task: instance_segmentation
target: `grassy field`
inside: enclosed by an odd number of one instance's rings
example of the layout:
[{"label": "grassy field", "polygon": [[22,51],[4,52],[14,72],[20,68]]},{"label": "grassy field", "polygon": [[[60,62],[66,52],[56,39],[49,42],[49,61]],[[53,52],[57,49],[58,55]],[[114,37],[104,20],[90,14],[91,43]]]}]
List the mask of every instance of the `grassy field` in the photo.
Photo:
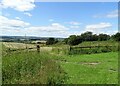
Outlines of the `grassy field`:
[{"label": "grassy field", "polygon": [[[3,50],[6,50],[4,49],[9,50],[7,49],[14,50],[26,50],[26,46],[28,50],[29,51],[36,51],[37,49],[36,48],[36,44],[26,44],[22,43],[8,42],[3,42],[2,45],[3,46]],[[40,49],[42,50],[40,51],[52,51],[52,47],[50,47],[44,46],[43,48],[43,45]]]},{"label": "grassy field", "polygon": [[89,42],[83,42],[80,44],[76,46],[118,46],[119,43],[114,41],[93,41]]},{"label": "grassy field", "polygon": [[76,55],[64,56],[60,57],[62,58],[60,62],[60,63],[62,67],[65,71],[66,72],[67,72],[69,77],[70,77],[67,83],[70,84],[117,84],[118,82],[118,53],[116,52],[111,52],[109,53],[94,54],[88,55]]},{"label": "grassy field", "polygon": [[[51,84],[49,85],[58,84],[117,84],[118,82],[118,52],[113,52],[94,54],[89,54],[91,55],[86,54],[82,55],[80,54],[72,55],[64,54],[64,51],[60,50],[59,54],[55,49],[56,52],[54,52],[47,49],[51,48],[50,49],[54,47],[55,48],[54,46],[50,46],[49,48],[48,45],[45,52],[43,49],[43,51],[39,53],[36,51],[27,51],[27,50],[19,52],[15,51],[16,52],[6,52],[7,48],[5,44],[3,44],[2,47],[3,47],[2,52],[3,52],[2,61],[2,76],[3,84]],[[85,45],[88,44],[90,43],[85,43]],[[62,48],[64,49],[66,45]]]}]

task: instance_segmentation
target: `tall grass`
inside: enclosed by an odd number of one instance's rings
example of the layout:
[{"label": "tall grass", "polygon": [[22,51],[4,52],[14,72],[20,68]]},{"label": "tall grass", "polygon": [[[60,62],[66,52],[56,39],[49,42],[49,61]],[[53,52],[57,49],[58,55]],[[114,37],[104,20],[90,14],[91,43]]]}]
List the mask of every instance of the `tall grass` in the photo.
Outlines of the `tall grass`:
[{"label": "tall grass", "polygon": [[3,63],[2,66],[2,78],[3,84],[49,84],[51,85],[56,84],[60,84],[64,83],[65,79],[66,79],[66,75],[64,71],[61,69],[60,65],[55,62],[55,60],[51,59],[52,57],[53,56],[49,54],[44,52],[39,53],[37,52],[22,52],[22,51],[19,53],[15,52],[15,53],[5,55],[2,59],[3,60],[2,63]]},{"label": "tall grass", "polygon": [[69,52],[69,45],[63,45],[65,46],[54,47],[52,48],[52,52],[58,54],[68,54]]},{"label": "tall grass", "polygon": [[2,42],[0,42],[0,85],[2,85]]}]

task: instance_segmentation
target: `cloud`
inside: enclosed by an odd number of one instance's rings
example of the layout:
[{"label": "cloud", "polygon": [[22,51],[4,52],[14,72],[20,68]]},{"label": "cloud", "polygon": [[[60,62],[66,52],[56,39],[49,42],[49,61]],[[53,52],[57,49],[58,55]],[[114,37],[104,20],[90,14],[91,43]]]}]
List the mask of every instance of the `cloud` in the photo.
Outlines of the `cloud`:
[{"label": "cloud", "polygon": [[47,26],[37,26],[26,28],[27,30],[37,32],[63,32],[68,30],[69,29],[64,26],[58,23],[52,23],[51,25]]},{"label": "cloud", "polygon": [[96,24],[88,25],[87,24],[86,29],[91,30],[99,29],[103,29],[108,28],[112,26],[110,23],[98,23],[100,24]]},{"label": "cloud", "polygon": [[118,16],[118,10],[114,10],[114,11],[104,14],[95,15],[92,17],[97,18],[117,18]]},{"label": "cloud", "polygon": [[70,28],[77,29],[81,28],[79,27],[81,26],[74,25],[72,26],[70,26]]},{"label": "cloud", "polygon": [[[1,16],[0,17],[0,21],[1,19],[0,24],[0,29],[4,31],[10,31],[14,30],[14,31],[19,29],[20,28],[24,28],[29,26],[30,24],[26,22],[16,19],[8,19],[7,17]],[[14,33],[14,32],[13,31],[13,33]]]},{"label": "cloud", "polygon": [[11,15],[9,13],[5,13],[4,16],[9,17]]},{"label": "cloud", "polygon": [[49,36],[53,37],[51,36],[56,37],[65,37],[67,34],[67,32],[69,29],[63,25],[62,25],[58,23],[53,23],[47,26],[33,26],[28,23],[21,20],[15,19],[8,19],[7,17],[1,16],[0,15],[0,20],[3,20],[1,21],[0,22],[0,28],[2,32],[2,34],[7,35],[25,35],[23,34],[38,36],[47,36],[51,37]]},{"label": "cloud", "polygon": [[115,34],[119,31],[115,29],[114,30],[110,30],[104,31],[102,33],[110,35],[111,35]]},{"label": "cloud", "polygon": [[1,33],[0,34],[3,35],[9,35],[7,36],[12,35],[19,35],[24,33],[24,28],[30,26],[30,24],[26,22],[16,19],[8,19],[7,17],[1,16],[0,17],[0,21],[1,19],[0,23],[0,27]]},{"label": "cloud", "polygon": [[33,15],[27,12],[24,13],[24,14],[30,17]]},{"label": "cloud", "polygon": [[99,33],[106,30],[107,28],[111,28],[112,26],[112,24],[108,23],[104,23],[106,22],[97,24],[88,25],[86,26],[85,31],[90,31],[94,33]]},{"label": "cloud", "polygon": [[[87,31],[91,31],[96,34],[102,33],[111,34],[114,32],[110,29],[109,30],[106,28],[109,28],[113,26],[109,23],[102,23],[87,25],[85,29],[81,31],[80,29],[77,29],[77,31],[75,30],[71,30],[67,27],[59,23],[53,23],[49,25],[45,26],[33,26],[29,23],[23,21],[18,18],[20,17],[16,17],[16,19],[10,19],[6,17],[2,16],[0,16],[0,29],[2,30],[2,34],[7,35],[22,35],[22,36],[26,34],[30,36],[37,36],[52,37],[67,37],[74,34],[75,35],[80,35],[80,34],[85,32]],[[73,27],[70,28],[75,28],[74,24]],[[76,27],[77,28],[78,28],[77,24]]]},{"label": "cloud", "polygon": [[[110,33],[111,35],[112,31],[110,28],[109,30],[106,28],[109,28],[113,26],[109,23],[100,23],[96,24],[86,25],[86,28],[83,30],[78,29],[76,30],[71,30],[67,27],[59,23],[51,23],[50,25],[42,26],[35,26],[30,24],[30,23],[20,20],[18,16],[18,19],[16,16],[16,19],[10,19],[6,17],[2,16],[0,16],[0,29],[2,30],[2,34],[7,35],[20,35],[24,36],[26,34],[30,36],[37,36],[52,37],[67,37],[74,34],[77,35],[79,35],[84,32],[88,31],[92,31],[94,33],[102,33],[100,32],[106,33]],[[73,28],[75,28],[74,26],[73,24]],[[76,28],[78,28],[77,26],[76,24]]]},{"label": "cloud", "polygon": [[15,19],[20,20],[22,19],[18,17],[14,17],[16,18]]},{"label": "cloud", "polygon": [[70,21],[72,22],[67,22],[68,24],[75,25],[80,25],[81,23],[74,21]]},{"label": "cloud", "polygon": [[21,12],[25,11],[29,11],[32,10],[35,6],[34,1],[36,0],[2,0],[1,3],[1,7],[4,8],[10,8],[14,9],[18,11],[23,11]]},{"label": "cloud", "polygon": [[106,15],[107,18],[117,18],[118,16],[118,10],[115,10]]},{"label": "cloud", "polygon": [[53,22],[55,20],[53,19],[49,19],[49,22]]},{"label": "cloud", "polygon": [[26,28],[25,28],[24,32],[26,32],[26,34],[30,34],[38,36],[51,37],[66,37],[67,35],[67,31],[70,30],[66,27],[58,23],[53,23],[47,26],[33,26]]},{"label": "cloud", "polygon": [[70,22],[66,22],[64,23],[69,24],[69,28],[74,29],[79,29],[81,24],[83,23],[81,23],[76,21],[72,21]]},{"label": "cloud", "polygon": [[93,18],[101,18],[105,15],[98,14],[100,15],[94,15]]}]

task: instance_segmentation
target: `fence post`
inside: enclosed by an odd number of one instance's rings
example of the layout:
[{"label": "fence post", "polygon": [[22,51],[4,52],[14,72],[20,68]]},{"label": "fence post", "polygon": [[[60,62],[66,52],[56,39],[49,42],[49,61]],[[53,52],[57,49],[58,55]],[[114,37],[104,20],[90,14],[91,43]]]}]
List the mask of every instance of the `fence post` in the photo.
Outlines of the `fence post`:
[{"label": "fence post", "polygon": [[69,46],[68,51],[69,55],[71,53],[71,49],[72,49],[70,45]]},{"label": "fence post", "polygon": [[40,47],[41,46],[37,45],[37,52],[40,52]]},{"label": "fence post", "polygon": [[70,45],[70,52],[72,48],[71,47]]},{"label": "fence post", "polygon": [[59,53],[59,47],[58,49],[58,55]]}]

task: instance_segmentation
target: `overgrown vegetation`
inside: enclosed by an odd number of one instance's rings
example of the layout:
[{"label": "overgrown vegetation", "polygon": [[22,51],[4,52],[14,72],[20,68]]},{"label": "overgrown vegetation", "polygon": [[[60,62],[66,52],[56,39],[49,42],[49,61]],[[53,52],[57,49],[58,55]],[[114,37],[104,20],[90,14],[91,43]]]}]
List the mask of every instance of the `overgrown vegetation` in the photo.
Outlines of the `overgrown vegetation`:
[{"label": "overgrown vegetation", "polygon": [[40,53],[34,52],[22,52],[22,51],[19,53],[15,52],[15,53],[8,54],[4,56],[3,55],[2,61],[3,59],[2,66],[2,76],[3,84],[48,84],[53,86],[53,85],[57,84],[61,84],[65,83],[65,81],[67,77],[66,73],[62,69],[58,63],[56,63],[54,59],[50,59],[52,58],[52,55],[48,55],[50,54],[44,52]]}]

